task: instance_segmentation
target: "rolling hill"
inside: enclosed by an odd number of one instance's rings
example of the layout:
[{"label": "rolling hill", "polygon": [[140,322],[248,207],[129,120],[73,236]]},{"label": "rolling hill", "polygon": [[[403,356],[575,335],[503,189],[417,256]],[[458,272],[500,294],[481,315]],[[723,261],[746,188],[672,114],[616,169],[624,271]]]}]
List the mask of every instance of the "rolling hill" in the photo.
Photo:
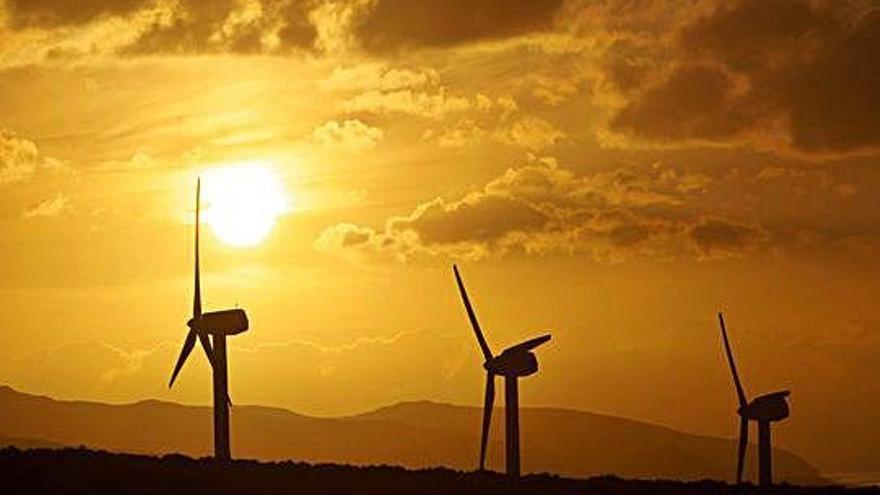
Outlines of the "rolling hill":
[{"label": "rolling hill", "polygon": [[[392,464],[412,468],[443,466],[458,469],[472,469],[476,461],[481,410],[476,408],[426,402],[401,403],[356,416],[336,418],[309,417],[283,409],[258,406],[237,406],[232,409],[232,447],[236,458],[346,463],[355,465]],[[734,443],[728,439],[695,435],[643,422],[571,410],[547,408],[524,408],[521,413],[524,472],[549,472],[578,477],[612,474],[629,478],[730,479],[734,462]],[[7,387],[0,387],[0,434],[58,444],[143,454],[181,454],[203,457],[211,452],[212,428],[210,408],[149,400],[127,405],[116,405],[79,401],[63,401],[21,393]],[[806,460],[779,448],[774,454],[776,479],[802,484],[816,484],[824,481]],[[503,469],[502,421],[494,421],[488,467],[499,470]],[[495,410],[496,418],[503,418],[503,410]],[[753,461],[755,452],[750,449],[749,462]]]}]

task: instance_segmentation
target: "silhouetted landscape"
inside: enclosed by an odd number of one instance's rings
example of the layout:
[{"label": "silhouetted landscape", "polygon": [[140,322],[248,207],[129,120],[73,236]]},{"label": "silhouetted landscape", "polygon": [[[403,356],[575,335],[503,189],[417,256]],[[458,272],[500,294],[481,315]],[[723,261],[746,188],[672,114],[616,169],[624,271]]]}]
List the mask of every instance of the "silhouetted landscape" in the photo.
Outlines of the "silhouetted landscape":
[{"label": "silhouetted landscape", "polygon": [[[345,418],[319,418],[300,415],[285,409],[242,405],[231,408],[232,444],[237,458],[341,463],[360,465],[385,464],[414,468],[446,467],[467,470],[476,469],[481,408],[424,402],[408,402]],[[612,474],[628,478],[710,479],[733,480],[736,445],[735,440],[695,435],[647,423],[593,413],[553,408],[522,408],[523,473],[552,472],[565,476],[584,477]],[[7,386],[0,388],[0,434],[29,439],[30,444],[10,443],[27,447],[42,442],[140,454],[182,454],[201,458],[212,453],[211,409],[150,400],[128,405],[113,405],[80,401],[61,401],[17,392]],[[820,484],[826,482],[807,461],[783,449],[775,449],[777,480],[801,484]],[[503,471],[503,425],[496,422],[489,447],[487,468]],[[750,444],[748,459],[755,460],[755,446]],[[746,473],[751,476],[754,462],[749,462]]]},{"label": "silhouetted landscape", "polygon": [[291,461],[270,463],[242,460],[217,462],[212,459],[194,459],[180,455],[153,457],[78,449],[47,450],[43,449],[23,451],[13,448],[0,449],[0,476],[4,481],[4,493],[60,493],[79,494],[112,493],[162,494],[171,493],[288,493],[311,494],[344,493],[375,494],[538,494],[604,494],[608,495],[665,494],[744,494],[748,493],[806,495],[817,493],[830,494],[878,493],[874,488],[846,488],[838,486],[802,487],[785,484],[759,488],[749,484],[735,486],[716,481],[626,480],[612,476],[581,480],[546,474],[527,475],[517,481],[496,473],[468,473],[444,468],[413,470],[389,466],[354,467],[335,464],[311,464]]}]

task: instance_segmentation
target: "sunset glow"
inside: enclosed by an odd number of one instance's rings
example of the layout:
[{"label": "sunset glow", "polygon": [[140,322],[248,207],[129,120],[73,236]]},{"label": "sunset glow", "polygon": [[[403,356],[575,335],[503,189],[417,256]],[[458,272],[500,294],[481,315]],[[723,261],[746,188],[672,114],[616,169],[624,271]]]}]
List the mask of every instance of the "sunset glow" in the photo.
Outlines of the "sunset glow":
[{"label": "sunset glow", "polygon": [[[556,407],[635,419],[694,434],[732,439],[737,435],[736,398],[719,332],[718,313],[723,312],[747,397],[790,389],[791,416],[772,431],[773,444],[802,456],[822,473],[880,472],[880,74],[880,11],[877,0],[174,0],[0,0],[0,369],[0,385],[61,399],[130,403],[155,399],[192,405],[212,403],[210,364],[197,347],[172,390],[166,385],[192,317],[196,181],[201,178],[200,287],[204,311],[247,310],[248,331],[228,339],[229,385],[233,403],[276,407],[323,417],[350,416],[389,405],[424,401],[482,407],[488,380],[451,268],[457,264],[492,352],[546,333],[553,338],[539,349],[540,370],[522,381],[520,407]],[[523,413],[523,447],[536,444]],[[451,445],[475,461],[477,445]]]}]

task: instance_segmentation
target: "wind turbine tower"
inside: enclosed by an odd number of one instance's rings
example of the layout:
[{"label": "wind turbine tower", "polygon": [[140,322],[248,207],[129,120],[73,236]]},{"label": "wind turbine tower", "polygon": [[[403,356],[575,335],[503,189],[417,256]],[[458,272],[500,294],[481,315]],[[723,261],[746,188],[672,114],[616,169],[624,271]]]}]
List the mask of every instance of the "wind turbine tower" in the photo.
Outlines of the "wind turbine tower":
[{"label": "wind turbine tower", "polygon": [[718,315],[724,348],[732,375],[736,394],[739,406],[737,413],[740,417],[739,439],[737,457],[737,464],[736,481],[741,484],[749,433],[749,421],[754,421],[758,423],[759,484],[763,486],[772,485],[772,462],[771,423],[785,419],[789,416],[789,408],[786,399],[791,393],[786,390],[758,396],[749,403],[739,377],[729,342],[723,315],[719,311]]},{"label": "wind turbine tower", "polygon": [[500,355],[493,356],[480,327],[457,267],[454,264],[453,269],[458,288],[476,338],[485,360],[483,366],[486,371],[486,377],[479,464],[479,470],[484,470],[487,445],[495,394],[494,381],[497,375],[505,378],[505,394],[506,470],[508,475],[515,478],[520,476],[519,400],[518,395],[518,379],[536,373],[538,369],[537,359],[532,350],[550,340],[551,335],[547,334],[521,343],[505,349]]},{"label": "wind turbine tower", "polygon": [[231,459],[229,424],[229,408],[231,404],[228,391],[227,347],[226,337],[248,331],[249,323],[245,311],[241,309],[232,309],[203,313],[201,301],[199,255],[200,199],[200,179],[196,189],[195,256],[193,314],[187,323],[189,329],[178,359],[173,370],[168,387],[172,387],[183,365],[186,361],[198,339],[211,365],[213,376],[214,442],[214,457],[219,460],[227,460]]}]

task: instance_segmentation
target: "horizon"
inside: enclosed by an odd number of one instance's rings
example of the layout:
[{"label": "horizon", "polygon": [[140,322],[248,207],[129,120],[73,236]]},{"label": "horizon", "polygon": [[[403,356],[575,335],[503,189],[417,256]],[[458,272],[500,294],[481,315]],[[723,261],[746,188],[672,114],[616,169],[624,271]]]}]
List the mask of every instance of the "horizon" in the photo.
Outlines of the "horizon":
[{"label": "horizon", "polygon": [[[401,400],[343,415],[317,415],[307,414],[285,406],[272,404],[258,403],[247,403],[235,404],[231,409],[238,407],[253,407],[283,410],[301,416],[323,419],[350,418],[377,411],[402,405],[423,404],[482,410],[482,405],[439,401],[427,399],[413,399],[409,400]],[[170,399],[144,398],[124,402],[104,401],[71,397],[55,396],[22,390],[0,382],[0,389],[9,389],[16,393],[31,396],[50,399],[56,402],[76,402],[115,406],[130,406],[148,402],[199,408],[211,408],[213,404],[210,400],[204,403],[192,403],[175,401]],[[642,419],[616,415],[605,412],[550,405],[521,405],[521,409],[562,411],[587,414],[643,423],[647,423],[684,432],[672,426],[652,422]],[[504,402],[500,402],[495,405],[496,410],[505,408]]]},{"label": "horizon", "polygon": [[[880,471],[880,381],[880,256],[880,10],[875,0],[699,0],[695,2],[592,0],[425,0],[87,0],[0,0],[0,299],[5,331],[0,332],[0,383],[46,397],[120,404],[152,399],[189,405],[227,402],[272,406],[315,417],[341,417],[417,400],[479,407],[516,400],[521,407],[554,407],[626,418],[711,437],[736,438],[743,416],[756,443],[755,423],[772,417],[772,444],[798,453],[825,471]],[[722,311],[743,394],[734,387],[717,317]],[[791,390],[750,408],[746,403],[780,390]],[[532,343],[509,355],[501,352],[525,341]],[[183,367],[170,388],[175,363]],[[493,425],[516,420],[495,415]]]}]

